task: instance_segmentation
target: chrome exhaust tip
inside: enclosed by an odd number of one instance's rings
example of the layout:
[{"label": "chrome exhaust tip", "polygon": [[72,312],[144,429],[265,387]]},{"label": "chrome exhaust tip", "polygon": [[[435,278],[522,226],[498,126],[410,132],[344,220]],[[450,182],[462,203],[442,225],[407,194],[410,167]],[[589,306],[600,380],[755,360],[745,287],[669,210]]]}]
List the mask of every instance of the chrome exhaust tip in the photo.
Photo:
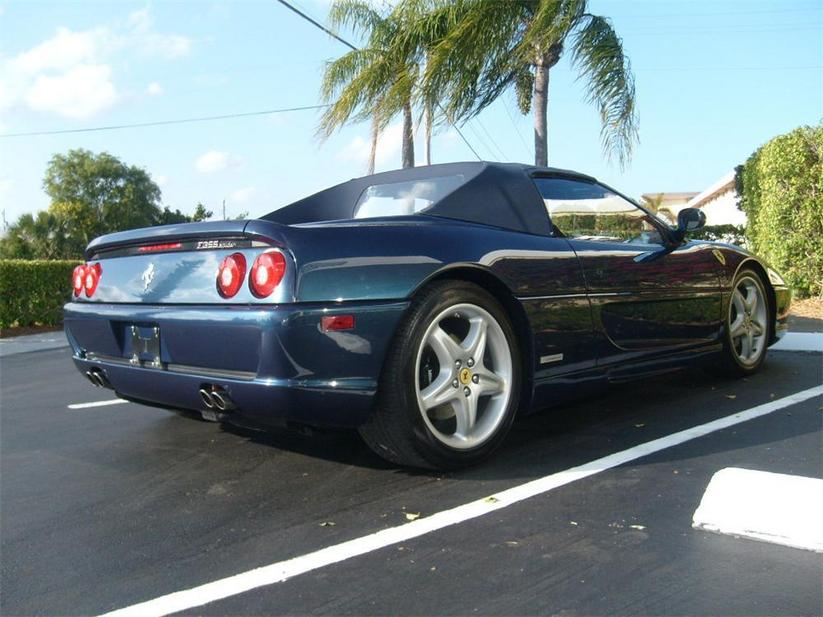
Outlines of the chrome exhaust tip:
[{"label": "chrome exhaust tip", "polygon": [[88,370],[85,374],[91,383],[96,387],[106,387],[107,383],[101,372],[96,370]]},{"label": "chrome exhaust tip", "polygon": [[223,411],[229,411],[234,409],[235,407],[234,403],[225,391],[214,391],[211,395],[214,405],[218,410]]},{"label": "chrome exhaust tip", "polygon": [[209,409],[213,409],[215,406],[215,401],[212,397],[212,393],[202,387],[199,391],[200,396],[205,406]]}]

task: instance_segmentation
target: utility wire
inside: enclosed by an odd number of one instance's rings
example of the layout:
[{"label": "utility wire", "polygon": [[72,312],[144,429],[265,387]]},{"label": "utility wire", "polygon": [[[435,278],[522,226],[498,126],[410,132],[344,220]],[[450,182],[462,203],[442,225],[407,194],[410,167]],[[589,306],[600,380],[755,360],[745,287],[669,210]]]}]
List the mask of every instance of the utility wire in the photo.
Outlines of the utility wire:
[{"label": "utility wire", "polygon": [[281,4],[298,15],[329,35],[330,36],[349,48],[355,52],[359,49],[325,26],[297,8],[285,0],[276,0]]},{"label": "utility wire", "polygon": [[503,102],[503,106],[505,110],[508,117],[527,153],[527,161],[529,156],[531,156],[531,152],[516,122],[515,122],[513,114],[510,111],[508,103],[504,98]]},{"label": "utility wire", "polygon": [[504,153],[490,133],[485,126],[481,121],[479,117],[476,118],[477,123],[480,127],[483,132],[488,138],[501,158],[500,160],[510,161],[509,157]]},{"label": "utility wire", "polygon": [[[354,51],[358,51],[358,48],[328,28],[295,7],[286,0],[276,0],[281,4],[301,17],[319,29],[333,37],[336,40]],[[446,118],[447,122],[453,127],[462,140],[475,156],[479,160],[483,160],[467,139],[458,126],[450,121],[446,115],[441,105],[437,102],[437,106]]]},{"label": "utility wire", "polygon": [[5,138],[35,136],[106,131],[113,130],[191,123],[237,118],[249,117],[291,112],[322,109],[329,105],[314,105],[297,107],[276,109],[250,112],[167,120],[137,123],[92,127],[46,131],[39,131],[12,133],[0,134],[0,138]]}]

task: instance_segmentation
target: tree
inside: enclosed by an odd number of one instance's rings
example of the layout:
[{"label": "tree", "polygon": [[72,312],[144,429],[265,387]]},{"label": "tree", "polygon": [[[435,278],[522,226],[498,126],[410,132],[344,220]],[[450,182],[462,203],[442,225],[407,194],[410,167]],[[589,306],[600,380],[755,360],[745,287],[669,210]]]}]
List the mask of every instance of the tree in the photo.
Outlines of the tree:
[{"label": "tree", "polygon": [[372,119],[372,144],[369,167],[373,171],[377,136],[399,112],[403,114],[402,151],[402,164],[404,168],[414,166],[413,117],[413,99],[421,68],[411,54],[398,47],[399,33],[408,28],[404,6],[400,6],[387,13],[381,13],[363,0],[336,0],[330,11],[329,22],[335,27],[349,26],[357,33],[367,37],[367,43],[363,48],[353,50],[326,65],[321,92],[322,99],[331,104],[321,119],[319,132],[323,139],[348,122]]},{"label": "tree", "polygon": [[548,162],[547,109],[550,71],[569,49],[572,63],[585,85],[588,101],[596,106],[601,118],[601,138],[604,151],[608,157],[615,157],[622,168],[629,161],[637,136],[634,77],[620,40],[608,19],[587,12],[587,0],[429,0],[429,8],[420,20],[413,22],[413,38],[436,32],[439,37],[431,48],[422,87],[426,98],[439,97],[448,118],[453,122],[465,121],[478,114],[508,89],[515,88],[521,113],[534,112],[535,165],[545,166]]},{"label": "tree", "polygon": [[200,222],[209,219],[213,216],[213,212],[209,210],[206,210],[205,206],[199,201],[196,206],[194,214],[189,218],[193,222]]},{"label": "tree", "polygon": [[154,225],[160,215],[160,190],[145,170],[135,166],[129,166],[108,153],[95,154],[87,150],[77,149],[63,154],[54,155],[48,165],[42,186],[54,204],[70,204],[74,208],[82,208],[94,215],[84,219],[85,226],[82,232],[89,240],[102,233]]},{"label": "tree", "polygon": [[115,157],[106,153],[95,154],[85,150],[71,150],[65,154],[54,154],[47,167],[43,183],[44,189],[52,200],[48,210],[22,216],[9,227],[6,238],[0,244],[0,253],[3,257],[37,259],[72,259],[81,257],[86,246],[96,236],[114,231],[154,225],[166,222],[178,222],[183,213],[159,208],[160,190],[143,169],[125,164]]}]

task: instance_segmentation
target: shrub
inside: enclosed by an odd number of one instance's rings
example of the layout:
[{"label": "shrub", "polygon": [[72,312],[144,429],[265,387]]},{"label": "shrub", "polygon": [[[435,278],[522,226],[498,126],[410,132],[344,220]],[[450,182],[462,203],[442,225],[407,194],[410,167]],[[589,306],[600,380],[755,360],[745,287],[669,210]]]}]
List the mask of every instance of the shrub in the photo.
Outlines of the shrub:
[{"label": "shrub", "polygon": [[721,225],[708,225],[694,232],[689,232],[688,237],[694,239],[723,242],[740,246],[747,247],[746,231],[746,227],[729,224],[723,224]]},{"label": "shrub", "polygon": [[49,325],[59,325],[62,321],[62,307],[71,297],[71,276],[73,268],[81,262],[73,261],[14,260],[0,260],[0,327],[5,328],[16,326]]},{"label": "shrub", "polygon": [[765,259],[780,272],[800,297],[823,294],[823,124],[816,127],[802,127],[771,140],[754,153],[738,171],[738,185],[741,196],[741,206],[748,219],[747,234],[750,248]]}]

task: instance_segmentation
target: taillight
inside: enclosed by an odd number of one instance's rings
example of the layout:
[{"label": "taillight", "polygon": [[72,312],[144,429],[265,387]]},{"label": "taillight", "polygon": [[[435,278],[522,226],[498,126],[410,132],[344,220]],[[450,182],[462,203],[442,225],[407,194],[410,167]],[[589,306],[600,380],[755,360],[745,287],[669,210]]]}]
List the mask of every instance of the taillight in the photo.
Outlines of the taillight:
[{"label": "taillight", "polygon": [[245,276],[246,268],[246,261],[244,256],[240,253],[233,253],[225,258],[220,265],[217,276],[217,285],[218,291],[223,298],[230,298],[236,295],[242,285]]},{"label": "taillight", "polygon": [[84,269],[83,286],[85,290],[85,295],[90,298],[94,293],[97,287],[102,272],[102,268],[99,262],[91,265],[87,265]]},{"label": "taillight", "polygon": [[85,266],[79,265],[74,268],[72,278],[74,295],[75,297],[79,296],[82,291],[84,287],[85,271]]},{"label": "taillight", "polygon": [[281,281],[284,275],[286,266],[285,259],[282,254],[276,251],[271,251],[260,254],[255,260],[250,273],[249,282],[250,288],[254,296],[258,298],[263,298],[269,296]]}]

